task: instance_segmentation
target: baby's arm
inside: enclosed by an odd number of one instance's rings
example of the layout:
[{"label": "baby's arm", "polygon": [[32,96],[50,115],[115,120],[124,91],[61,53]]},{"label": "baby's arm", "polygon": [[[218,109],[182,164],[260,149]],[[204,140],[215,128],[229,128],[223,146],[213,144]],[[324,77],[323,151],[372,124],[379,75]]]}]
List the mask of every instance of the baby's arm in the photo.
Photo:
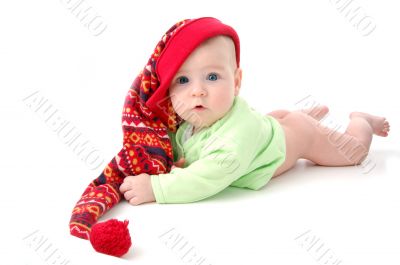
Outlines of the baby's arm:
[{"label": "baby's arm", "polygon": [[251,147],[243,148],[233,144],[234,148],[225,148],[217,149],[204,156],[201,156],[199,160],[195,161],[185,168],[174,168],[169,174],[151,175],[151,182],[155,198],[158,203],[187,203],[201,200],[216,194],[226,188],[236,180],[248,173],[249,165],[255,155],[254,151]]},{"label": "baby's arm", "polygon": [[195,162],[185,168],[174,167],[169,174],[150,175],[143,173],[138,175],[125,177],[123,184],[120,187],[120,192],[124,194],[125,199],[132,205],[138,205],[143,203],[156,201],[159,203],[187,203],[201,200],[214,195],[224,189],[237,179],[244,175],[243,171],[246,166],[242,162],[238,164],[235,156],[224,152],[216,154],[219,158],[212,154]]}]

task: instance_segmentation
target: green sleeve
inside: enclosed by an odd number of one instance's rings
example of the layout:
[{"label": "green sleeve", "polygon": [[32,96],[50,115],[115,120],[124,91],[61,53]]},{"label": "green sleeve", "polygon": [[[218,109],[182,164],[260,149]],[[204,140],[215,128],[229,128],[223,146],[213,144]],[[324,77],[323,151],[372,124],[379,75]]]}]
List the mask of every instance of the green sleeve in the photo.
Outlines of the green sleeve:
[{"label": "green sleeve", "polygon": [[[256,152],[250,146],[256,146],[255,144],[245,145],[239,141],[234,141],[225,141],[222,145],[214,143],[213,141],[210,148],[204,148],[203,153],[199,160],[194,162],[185,168],[174,168],[169,174],[151,175],[151,179],[154,195],[158,203],[187,203],[201,200],[216,194],[226,188],[233,182],[242,176],[247,173],[249,165],[254,157]],[[257,142],[257,136],[252,139]],[[247,137],[246,141],[249,141]]]}]

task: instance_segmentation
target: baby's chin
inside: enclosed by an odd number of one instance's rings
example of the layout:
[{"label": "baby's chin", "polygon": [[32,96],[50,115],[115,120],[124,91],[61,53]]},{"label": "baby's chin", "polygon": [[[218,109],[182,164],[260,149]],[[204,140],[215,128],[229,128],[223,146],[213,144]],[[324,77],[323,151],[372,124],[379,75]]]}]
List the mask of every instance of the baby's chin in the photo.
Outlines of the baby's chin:
[{"label": "baby's chin", "polygon": [[217,113],[204,112],[200,115],[199,113],[199,115],[191,113],[187,116],[187,120],[186,118],[181,116],[183,120],[187,122],[193,126],[198,132],[201,128],[202,129],[210,127],[219,120],[224,117],[226,113],[218,115],[215,114]]}]

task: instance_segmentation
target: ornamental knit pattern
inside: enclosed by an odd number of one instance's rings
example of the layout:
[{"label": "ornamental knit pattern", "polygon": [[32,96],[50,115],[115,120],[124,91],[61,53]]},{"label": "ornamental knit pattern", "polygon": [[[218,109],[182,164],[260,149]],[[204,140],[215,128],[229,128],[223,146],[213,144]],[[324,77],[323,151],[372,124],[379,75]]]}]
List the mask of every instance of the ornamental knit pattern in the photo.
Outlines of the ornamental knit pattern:
[{"label": "ornamental knit pattern", "polygon": [[85,190],[73,210],[70,222],[70,233],[74,236],[85,239],[89,239],[91,227],[97,222],[98,218],[118,203],[123,195],[119,192],[119,188],[126,176],[137,175],[141,173],[154,174],[160,174],[169,172],[173,163],[173,150],[167,131],[176,132],[177,128],[181,121],[180,117],[174,112],[171,101],[168,97],[162,100],[158,104],[161,109],[167,112],[168,121],[162,120],[146,106],[146,102],[158,88],[160,83],[156,71],[156,66],[160,55],[173,35],[190,20],[186,19],[177,23],[167,31],[157,45],[147,64],[134,81],[126,97],[122,113],[123,147],[119,153],[110,161],[98,178],[91,182]]}]

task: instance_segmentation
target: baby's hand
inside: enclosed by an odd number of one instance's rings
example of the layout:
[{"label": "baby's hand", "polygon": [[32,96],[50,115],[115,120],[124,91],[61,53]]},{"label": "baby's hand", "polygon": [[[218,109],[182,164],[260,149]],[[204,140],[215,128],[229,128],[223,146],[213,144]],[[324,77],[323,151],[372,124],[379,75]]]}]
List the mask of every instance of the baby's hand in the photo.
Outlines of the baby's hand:
[{"label": "baby's hand", "polygon": [[171,168],[171,170],[175,168],[176,167],[182,168],[184,166],[185,162],[185,160],[183,156],[182,158],[181,158],[176,162],[174,164]]},{"label": "baby's hand", "polygon": [[128,202],[133,205],[137,205],[148,202],[154,202],[155,198],[152,187],[151,182],[151,176],[145,173],[143,173],[138,175],[125,177],[123,184],[120,187],[120,191]]}]

